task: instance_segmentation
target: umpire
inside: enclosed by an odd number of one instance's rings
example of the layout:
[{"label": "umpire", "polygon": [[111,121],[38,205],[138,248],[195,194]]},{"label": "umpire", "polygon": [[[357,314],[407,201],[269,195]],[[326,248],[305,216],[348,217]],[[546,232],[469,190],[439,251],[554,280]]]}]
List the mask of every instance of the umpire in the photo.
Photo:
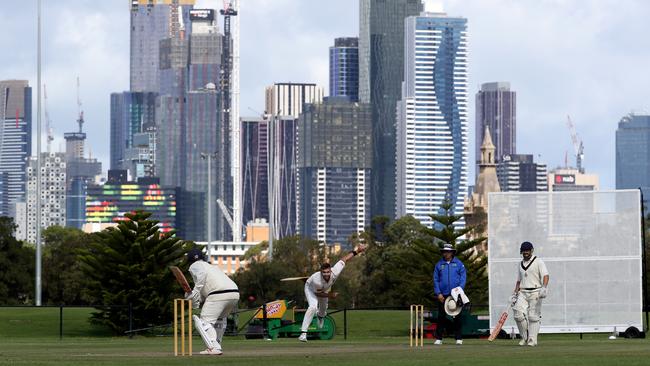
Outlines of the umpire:
[{"label": "umpire", "polygon": [[[463,264],[455,255],[456,251],[451,244],[445,244],[441,250],[442,257],[436,265],[433,273],[434,293],[438,301],[437,305],[438,313],[436,332],[436,340],[434,344],[441,345],[444,328],[446,321],[446,313],[444,307],[445,299],[451,295],[451,290],[457,287],[461,287],[464,290],[466,282],[466,270]],[[453,321],[455,339],[457,345],[462,345],[462,326],[461,315],[458,314]]]}]

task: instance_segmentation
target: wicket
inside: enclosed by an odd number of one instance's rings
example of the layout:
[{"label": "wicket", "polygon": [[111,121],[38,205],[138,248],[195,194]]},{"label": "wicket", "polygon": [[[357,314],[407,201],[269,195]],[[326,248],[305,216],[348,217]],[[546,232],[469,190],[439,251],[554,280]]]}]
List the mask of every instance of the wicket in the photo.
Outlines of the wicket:
[{"label": "wicket", "polygon": [[414,305],[413,303],[410,307],[410,322],[409,335],[410,347],[417,346],[423,347],[424,337],[424,305]]},{"label": "wicket", "polygon": [[[186,356],[184,355],[192,356],[192,301],[184,299],[174,299],[174,320],[173,324],[174,332],[174,355],[179,356],[178,347],[178,329],[179,316],[178,311],[180,307],[180,332],[181,356]],[[187,343],[186,340],[186,330],[185,307],[187,307]],[[186,342],[188,346],[188,351],[186,354]]]}]

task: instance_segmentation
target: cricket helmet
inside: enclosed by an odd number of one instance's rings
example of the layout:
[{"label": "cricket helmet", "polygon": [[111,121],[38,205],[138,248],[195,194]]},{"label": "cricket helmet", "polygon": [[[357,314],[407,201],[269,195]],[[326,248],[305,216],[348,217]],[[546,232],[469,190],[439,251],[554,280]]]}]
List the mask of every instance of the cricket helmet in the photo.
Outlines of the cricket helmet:
[{"label": "cricket helmet", "polygon": [[520,253],[524,252],[522,251],[533,250],[533,244],[527,241],[523,242],[522,241],[520,248]]},{"label": "cricket helmet", "polygon": [[444,303],[444,309],[446,314],[450,316],[454,317],[460,314],[462,310],[462,305],[455,301],[452,296],[448,296],[450,297],[447,297]]},{"label": "cricket helmet", "polygon": [[200,249],[196,247],[191,249],[187,252],[187,259],[190,264],[198,260],[204,260],[205,258],[203,253],[201,249]]}]

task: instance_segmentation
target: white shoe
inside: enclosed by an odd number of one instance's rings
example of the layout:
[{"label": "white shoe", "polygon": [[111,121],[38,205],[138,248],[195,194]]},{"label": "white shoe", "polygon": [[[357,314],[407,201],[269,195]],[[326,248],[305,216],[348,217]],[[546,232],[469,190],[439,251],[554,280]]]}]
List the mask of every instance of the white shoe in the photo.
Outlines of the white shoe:
[{"label": "white shoe", "polygon": [[299,341],[303,342],[307,342],[307,334],[303,332],[298,339]]},{"label": "white shoe", "polygon": [[221,355],[223,354],[222,350],[214,348],[212,349],[209,348],[205,350],[198,353],[202,355]]},{"label": "white shoe", "polygon": [[442,345],[443,343],[441,339],[437,339],[434,343],[434,345]]},{"label": "white shoe", "polygon": [[322,317],[318,317],[318,322],[317,320],[318,326],[319,327],[317,328],[322,329],[324,325],[324,319],[326,318]]},{"label": "white shoe", "polygon": [[528,342],[524,339],[521,339],[519,342],[519,346],[525,346],[527,343]]},{"label": "white shoe", "polygon": [[456,345],[462,345],[463,344],[463,340],[456,340]]},{"label": "white shoe", "polygon": [[529,339],[527,343],[527,345],[533,347],[537,346],[537,344],[535,341],[534,343],[532,339]]}]

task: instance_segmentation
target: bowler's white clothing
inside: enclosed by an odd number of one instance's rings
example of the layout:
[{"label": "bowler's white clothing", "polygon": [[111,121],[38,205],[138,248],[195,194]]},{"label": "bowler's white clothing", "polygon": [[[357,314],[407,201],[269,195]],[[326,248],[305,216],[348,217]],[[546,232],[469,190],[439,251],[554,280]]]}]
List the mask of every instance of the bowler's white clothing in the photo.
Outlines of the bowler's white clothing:
[{"label": "bowler's white clothing", "polygon": [[306,281],[304,288],[306,298],[309,305],[303,319],[301,330],[303,332],[307,332],[314,315],[318,312],[318,317],[325,317],[327,313],[328,301],[328,297],[318,297],[315,293],[328,293],[345,266],[345,262],[340,259],[331,269],[331,275],[329,281],[324,280],[320,271],[313,274]]}]

